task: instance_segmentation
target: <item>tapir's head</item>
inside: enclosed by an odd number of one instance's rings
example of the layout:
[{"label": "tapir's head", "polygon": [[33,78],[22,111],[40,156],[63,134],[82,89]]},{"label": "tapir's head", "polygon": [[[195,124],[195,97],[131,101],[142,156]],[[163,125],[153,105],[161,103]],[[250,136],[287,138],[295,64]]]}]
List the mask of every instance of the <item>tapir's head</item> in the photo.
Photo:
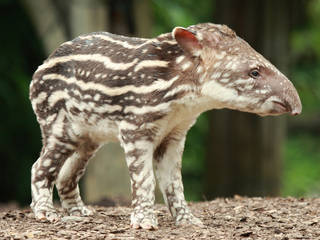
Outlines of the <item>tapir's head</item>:
[{"label": "tapir's head", "polygon": [[201,95],[207,97],[212,103],[212,108],[226,108],[255,113],[263,116],[268,115],[276,115],[287,113],[294,115],[300,114],[302,107],[297,91],[291,82],[276,68],[271,63],[258,53],[246,42],[237,36],[231,29],[224,25],[219,25],[207,23],[195,25],[185,29],[178,27],[173,30],[172,34],[184,51],[188,53],[199,60],[198,68],[200,89]]}]

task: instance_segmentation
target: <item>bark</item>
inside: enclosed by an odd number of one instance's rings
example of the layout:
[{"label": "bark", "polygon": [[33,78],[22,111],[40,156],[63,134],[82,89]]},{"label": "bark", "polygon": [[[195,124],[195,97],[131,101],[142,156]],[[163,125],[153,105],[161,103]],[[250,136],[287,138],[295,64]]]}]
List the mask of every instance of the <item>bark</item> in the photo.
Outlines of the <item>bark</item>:
[{"label": "bark", "polygon": [[[261,117],[251,114],[228,110],[210,112],[210,140],[207,153],[206,194],[209,199],[218,196],[230,196],[237,194],[251,196],[279,196],[281,184],[283,158],[282,154],[286,131],[286,124],[285,117]],[[289,22],[290,4],[289,0],[281,1],[274,0],[264,1],[246,0],[242,1],[232,0],[217,0],[216,7],[215,23],[224,23],[233,29],[253,47],[273,63],[283,72],[287,72],[289,60],[288,53]]]},{"label": "bark", "polygon": [[45,50],[48,55],[55,49],[56,49],[58,45],[67,40],[66,34],[65,33],[63,24],[59,20],[57,12],[52,1],[48,0],[21,0],[22,3],[29,14],[38,33],[44,44]]}]

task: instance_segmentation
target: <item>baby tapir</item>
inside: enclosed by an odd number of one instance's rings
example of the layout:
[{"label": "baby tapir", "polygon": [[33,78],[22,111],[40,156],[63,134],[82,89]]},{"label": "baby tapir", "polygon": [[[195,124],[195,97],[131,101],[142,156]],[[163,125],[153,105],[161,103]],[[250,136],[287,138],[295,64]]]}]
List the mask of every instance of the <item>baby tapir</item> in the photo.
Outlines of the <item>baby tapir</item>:
[{"label": "baby tapir", "polygon": [[30,86],[30,98],[42,132],[43,147],[39,158],[32,167],[32,207],[36,218],[54,221],[59,219],[52,202],[52,191],[55,183],[63,208],[71,215],[90,215],[94,212],[83,204],[79,192],[78,181],[84,173],[88,161],[103,144],[112,141],[119,141],[124,150],[131,180],[133,211],[131,217],[131,227],[136,228],[152,229],[157,227],[157,220],[153,210],[154,201],[155,177],[157,178],[164,200],[177,224],[201,224],[200,220],[192,215],[185,201],[181,176],[181,161],[187,132],[202,112],[212,109],[228,108],[258,114],[262,116],[289,113],[295,116],[301,112],[301,104],[298,94],[291,82],[268,61],[225,25],[206,23],[191,26],[187,28],[177,27],[170,33],[163,34],[153,39],[132,38],[101,32],[83,35],[73,40],[62,44],[36,71]]}]

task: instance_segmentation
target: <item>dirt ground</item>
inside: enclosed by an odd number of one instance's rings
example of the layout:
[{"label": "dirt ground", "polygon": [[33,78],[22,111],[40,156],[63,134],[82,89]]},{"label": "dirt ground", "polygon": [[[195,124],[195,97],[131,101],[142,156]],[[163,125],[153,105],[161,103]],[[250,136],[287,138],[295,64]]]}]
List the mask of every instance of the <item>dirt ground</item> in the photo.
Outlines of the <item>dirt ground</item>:
[{"label": "dirt ground", "polygon": [[127,207],[95,207],[97,214],[92,217],[74,217],[64,216],[60,221],[53,223],[37,221],[29,209],[0,208],[0,239],[146,239],[150,240],[163,239],[172,239],[176,240],[189,239],[279,239],[283,240],[300,239],[320,239],[320,199],[271,198],[247,198],[237,197],[230,199],[218,199],[209,202],[195,203],[189,204],[194,214],[204,222],[205,227],[188,226],[180,227],[175,226],[164,205],[156,205],[156,212],[158,216],[159,229],[151,231],[143,230],[134,230],[129,227],[129,220],[131,209]]}]

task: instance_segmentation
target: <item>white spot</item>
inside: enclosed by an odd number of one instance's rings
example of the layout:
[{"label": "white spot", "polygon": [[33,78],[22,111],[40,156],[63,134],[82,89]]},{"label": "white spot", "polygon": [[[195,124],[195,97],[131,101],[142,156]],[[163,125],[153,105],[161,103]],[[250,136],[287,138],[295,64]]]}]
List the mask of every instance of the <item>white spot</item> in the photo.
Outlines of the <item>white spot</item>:
[{"label": "white spot", "polygon": [[222,62],[221,61],[217,61],[213,66],[214,68],[218,68],[220,66]]},{"label": "white spot", "polygon": [[201,41],[202,39],[203,41],[203,36],[201,32],[197,32],[197,34],[196,34],[198,39]]},{"label": "white spot", "polygon": [[231,76],[231,73],[230,72],[226,72],[224,73],[223,73],[222,77],[227,78]]},{"label": "white spot", "polygon": [[178,64],[182,62],[184,60],[185,56],[182,55],[176,58],[176,63]]},{"label": "white spot", "polygon": [[[47,183],[46,182],[45,180],[42,181],[36,182],[36,186],[39,188],[41,188]],[[41,190],[43,189],[40,189],[39,191],[41,194]]]},{"label": "white spot", "polygon": [[117,75],[115,76],[111,79],[115,80],[119,79],[119,76]]},{"label": "white spot", "polygon": [[268,90],[264,89],[260,89],[262,90],[256,90],[255,92],[258,94],[264,94],[268,93]]},{"label": "white spot", "polygon": [[216,72],[211,75],[211,79],[215,79],[213,80],[220,78],[221,76],[221,72],[217,72],[219,71]]},{"label": "white spot", "polygon": [[48,125],[50,125],[57,115],[55,112],[54,114],[53,114],[46,118],[46,121]]},{"label": "white spot", "polygon": [[203,67],[202,66],[198,66],[197,69],[197,73],[201,73],[203,71]]},{"label": "white spot", "polygon": [[47,167],[49,167],[51,164],[51,160],[49,159],[47,159],[43,161],[42,166]]},{"label": "white spot", "polygon": [[223,83],[228,83],[230,79],[226,78],[221,79],[219,81]]},{"label": "white spot", "polygon": [[86,72],[86,77],[88,77],[89,76],[91,72],[89,71]]},{"label": "white spot", "polygon": [[223,51],[222,52],[215,54],[215,58],[218,59],[223,59],[225,57],[226,53],[227,52]]},{"label": "white spot", "polygon": [[97,93],[94,97],[95,102],[96,101],[99,101],[100,99],[100,94]]},{"label": "white spot", "polygon": [[80,96],[81,95],[79,91],[77,89],[73,91],[74,94]]},{"label": "white spot", "polygon": [[241,79],[241,78],[233,82],[233,85],[235,85],[248,84],[252,82],[252,80],[248,79]]},{"label": "white spot", "polygon": [[102,75],[99,73],[97,74],[95,74],[95,78],[98,78]]},{"label": "white spot", "polygon": [[192,64],[189,60],[188,62],[185,62],[181,67],[183,71],[187,70]]}]

